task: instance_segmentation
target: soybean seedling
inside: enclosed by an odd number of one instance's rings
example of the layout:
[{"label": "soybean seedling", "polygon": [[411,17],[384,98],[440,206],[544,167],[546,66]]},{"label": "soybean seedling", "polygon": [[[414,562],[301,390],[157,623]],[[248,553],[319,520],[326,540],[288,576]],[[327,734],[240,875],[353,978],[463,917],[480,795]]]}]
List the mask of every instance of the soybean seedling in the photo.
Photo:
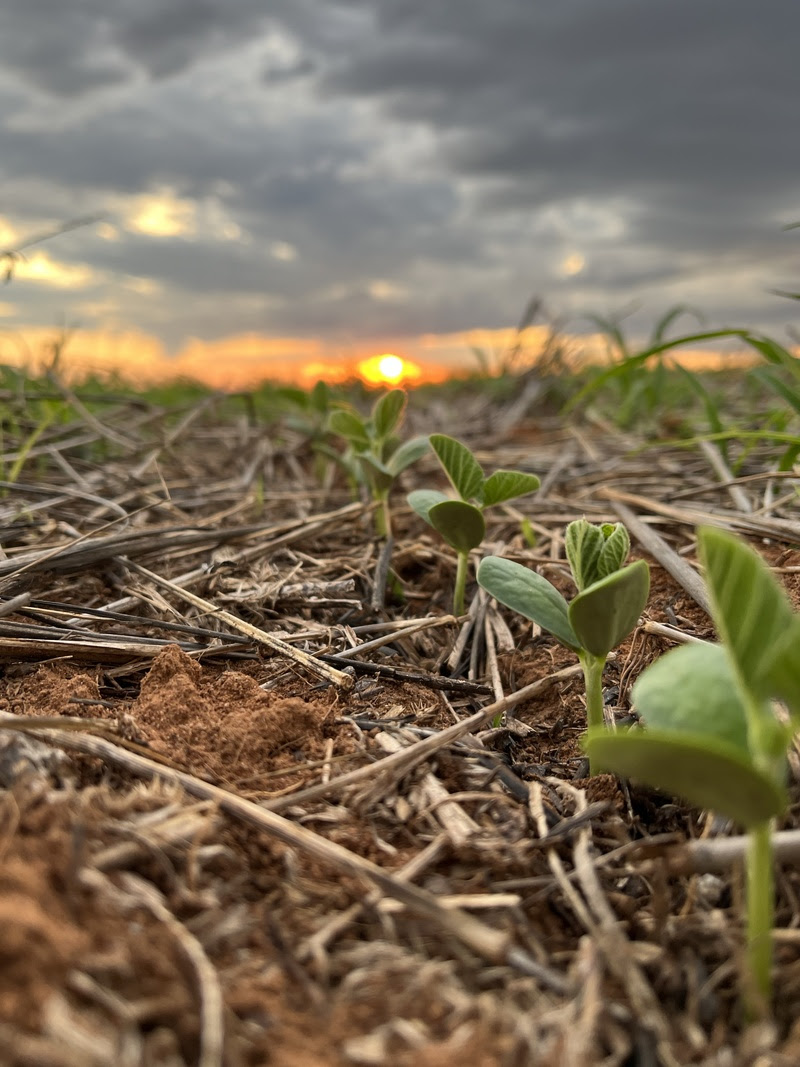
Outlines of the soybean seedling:
[{"label": "soybean seedling", "polygon": [[578,593],[569,603],[549,581],[534,571],[507,559],[490,556],[481,561],[477,576],[479,584],[501,603],[537,623],[578,656],[583,669],[586,692],[587,718],[590,729],[604,726],[602,676],[609,652],[619,645],[635,626],[646,604],[649,592],[649,567],[643,559],[623,567],[630,551],[630,537],[623,523],[594,525],[582,518],[569,524],[565,536],[567,557]]},{"label": "soybean seedling", "polygon": [[342,408],[331,413],[328,424],[331,432],[343,438],[348,444],[346,463],[367,485],[373,498],[379,506],[376,516],[376,526],[379,536],[391,538],[391,515],[389,507],[389,492],[396,477],[428,450],[428,437],[419,435],[402,443],[396,433],[402,422],[407,402],[406,393],[400,388],[383,393],[374,404],[369,418],[365,419],[352,408]]},{"label": "soybean seedling", "polygon": [[532,492],[539,488],[540,480],[535,474],[501,469],[486,477],[477,459],[466,445],[444,434],[432,434],[429,439],[430,443],[459,498],[455,500],[439,490],[416,490],[407,496],[409,505],[445,539],[446,543],[457,552],[457,567],[454,592],[453,610],[455,615],[463,615],[465,608],[465,595],[469,553],[483,542],[486,531],[484,513],[485,508]]},{"label": "soybean seedling", "polygon": [[[633,702],[646,728],[617,732],[590,730],[585,746],[595,767],[638,780],[731,818],[749,832],[749,845],[746,860],[747,910],[747,970],[743,996],[748,1016],[765,1015],[771,996],[772,937],[774,902],[771,822],[786,809],[786,757],[793,731],[800,728],[800,620],[781,588],[757,553],[732,536],[714,528],[700,528],[697,537],[711,602],[712,616],[722,644],[692,644],[670,651],[644,671],[632,689]],[[789,711],[790,725],[779,720],[772,702],[781,699]]]}]

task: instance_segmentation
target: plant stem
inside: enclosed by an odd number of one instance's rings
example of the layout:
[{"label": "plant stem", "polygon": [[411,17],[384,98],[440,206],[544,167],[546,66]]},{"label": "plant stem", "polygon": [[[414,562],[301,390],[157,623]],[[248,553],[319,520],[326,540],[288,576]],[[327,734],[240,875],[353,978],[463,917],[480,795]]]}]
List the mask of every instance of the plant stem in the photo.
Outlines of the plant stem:
[{"label": "plant stem", "polygon": [[604,708],[602,688],[602,677],[606,661],[604,657],[598,657],[584,650],[579,653],[579,658],[583,669],[586,694],[587,720],[589,729],[604,726]]},{"label": "plant stem", "polygon": [[762,1018],[768,1014],[771,1000],[772,940],[772,930],[774,919],[774,879],[770,821],[765,821],[750,830],[746,863],[747,905],[747,958],[749,971],[744,999],[747,1012],[751,1017]]},{"label": "plant stem", "polygon": [[453,608],[454,615],[459,616],[465,614],[465,594],[469,557],[469,551],[457,553],[457,568],[455,582]]},{"label": "plant stem", "polygon": [[391,514],[389,506],[388,491],[384,492],[376,491],[375,496],[379,506],[376,512],[375,517],[376,531],[379,537],[390,539],[392,533]]}]

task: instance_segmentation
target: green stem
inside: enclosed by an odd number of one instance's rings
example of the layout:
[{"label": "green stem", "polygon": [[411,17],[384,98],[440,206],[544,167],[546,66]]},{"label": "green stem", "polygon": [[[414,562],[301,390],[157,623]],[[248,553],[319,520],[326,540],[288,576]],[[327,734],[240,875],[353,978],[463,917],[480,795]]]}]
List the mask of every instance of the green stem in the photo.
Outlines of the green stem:
[{"label": "green stem", "polygon": [[587,719],[589,729],[604,726],[604,709],[602,687],[602,677],[605,665],[605,657],[598,657],[584,650],[579,653],[579,658],[583,669],[586,693]]},{"label": "green stem", "polygon": [[469,551],[465,552],[458,552],[457,558],[458,560],[455,582],[453,608],[454,615],[459,616],[465,614],[465,594],[469,557]]},{"label": "green stem", "polygon": [[772,941],[772,931],[774,920],[774,879],[771,834],[771,823],[767,820],[750,830],[746,863],[747,907],[747,957],[749,973],[746,980],[745,1009],[751,1018],[763,1018],[769,1013],[771,998],[771,977],[773,950]]}]

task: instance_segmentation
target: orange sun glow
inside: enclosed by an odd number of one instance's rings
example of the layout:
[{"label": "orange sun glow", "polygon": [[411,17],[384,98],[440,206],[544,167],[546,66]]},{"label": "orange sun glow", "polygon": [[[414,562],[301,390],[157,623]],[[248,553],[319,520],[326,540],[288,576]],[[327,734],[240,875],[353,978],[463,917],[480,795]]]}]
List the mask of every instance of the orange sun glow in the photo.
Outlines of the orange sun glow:
[{"label": "orange sun glow", "polygon": [[371,384],[390,384],[395,385],[403,381],[417,380],[421,375],[421,370],[417,365],[394,354],[385,353],[380,355],[373,356],[360,362],[357,367],[358,372],[364,380]]}]

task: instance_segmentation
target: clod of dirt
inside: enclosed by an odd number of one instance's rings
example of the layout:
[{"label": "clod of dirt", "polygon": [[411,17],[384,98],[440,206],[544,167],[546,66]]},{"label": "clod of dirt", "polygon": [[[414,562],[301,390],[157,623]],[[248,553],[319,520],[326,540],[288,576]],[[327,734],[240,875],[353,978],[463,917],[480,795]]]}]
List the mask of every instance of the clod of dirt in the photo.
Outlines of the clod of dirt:
[{"label": "clod of dirt", "polygon": [[212,672],[205,669],[174,645],[161,652],[143,680],[139,696],[130,709],[131,717],[152,746],[185,769],[254,790],[269,779],[269,789],[278,789],[288,780],[275,773],[285,768],[288,774],[300,764],[322,757],[326,724],[331,717],[331,709],[325,704],[297,698],[282,698],[262,690],[254,679],[237,671]]}]

